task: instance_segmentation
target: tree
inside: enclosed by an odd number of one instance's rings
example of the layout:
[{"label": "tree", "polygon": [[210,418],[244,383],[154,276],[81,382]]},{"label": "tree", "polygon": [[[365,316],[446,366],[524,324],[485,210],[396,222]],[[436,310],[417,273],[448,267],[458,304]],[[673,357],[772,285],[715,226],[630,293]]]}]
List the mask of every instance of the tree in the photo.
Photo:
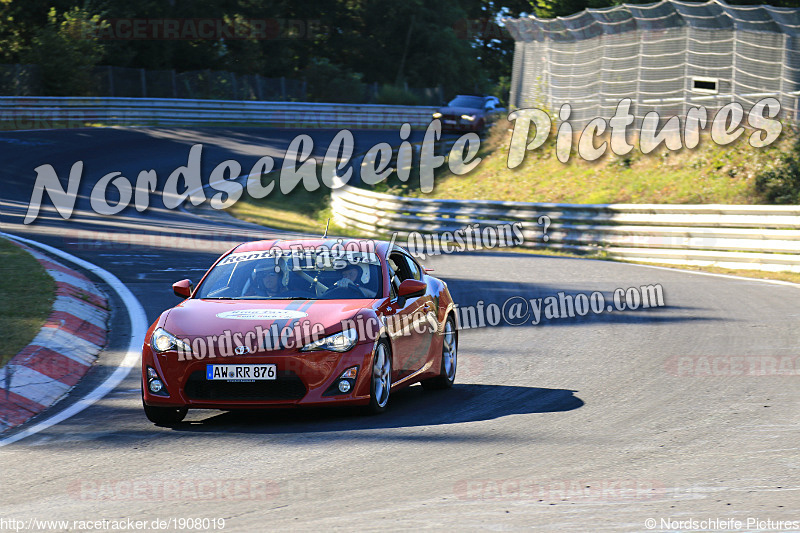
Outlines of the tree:
[{"label": "tree", "polygon": [[92,94],[94,86],[92,70],[103,57],[103,48],[93,32],[103,25],[99,16],[90,14],[78,7],[73,7],[60,17],[54,7],[48,12],[47,23],[34,32],[30,48],[23,52],[23,60],[40,66],[40,72],[43,94],[50,96],[71,96]]}]

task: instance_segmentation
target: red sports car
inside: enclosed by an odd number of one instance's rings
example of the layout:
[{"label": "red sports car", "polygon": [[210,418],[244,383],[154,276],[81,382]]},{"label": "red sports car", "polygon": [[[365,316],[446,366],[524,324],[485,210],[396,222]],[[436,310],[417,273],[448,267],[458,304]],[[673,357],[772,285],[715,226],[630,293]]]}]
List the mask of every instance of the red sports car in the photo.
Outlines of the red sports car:
[{"label": "red sports car", "polygon": [[145,414],[153,423],[165,425],[181,422],[189,408],[224,409],[344,404],[361,405],[371,413],[385,411],[391,391],[419,382],[426,388],[449,388],[455,380],[457,358],[457,335],[454,303],[444,282],[434,277],[401,247],[380,241],[347,239],[258,241],[242,244],[223,254],[205,274],[195,289],[188,279],[173,284],[173,291],[185,301],[166,311],[150,326],[144,341],[142,359],[142,395]]}]

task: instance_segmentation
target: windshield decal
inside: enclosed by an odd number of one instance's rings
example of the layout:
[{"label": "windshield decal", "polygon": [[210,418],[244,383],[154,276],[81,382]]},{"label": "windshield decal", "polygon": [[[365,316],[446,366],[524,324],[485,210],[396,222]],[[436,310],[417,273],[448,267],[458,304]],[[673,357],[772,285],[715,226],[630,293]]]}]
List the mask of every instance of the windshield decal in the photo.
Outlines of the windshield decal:
[{"label": "windshield decal", "polygon": [[246,320],[289,320],[307,317],[307,313],[301,311],[278,309],[247,309],[245,310],[236,310],[219,313],[215,316],[223,319]]}]

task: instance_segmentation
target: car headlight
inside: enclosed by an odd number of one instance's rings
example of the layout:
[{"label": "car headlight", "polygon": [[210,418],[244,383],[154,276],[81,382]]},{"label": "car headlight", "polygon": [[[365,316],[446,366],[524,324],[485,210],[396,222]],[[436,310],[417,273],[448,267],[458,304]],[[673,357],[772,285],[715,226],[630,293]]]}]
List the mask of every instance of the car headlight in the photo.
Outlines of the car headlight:
[{"label": "car headlight", "polygon": [[162,328],[157,328],[154,332],[151,339],[151,346],[157,353],[161,353],[172,350],[180,351],[183,353],[191,353],[191,347],[187,344]]},{"label": "car headlight", "polygon": [[435,119],[441,118],[442,117],[442,113],[438,112],[436,112],[432,114],[432,117]]},{"label": "car headlight", "polygon": [[339,333],[325,337],[319,340],[306,344],[300,351],[311,351],[326,350],[338,352],[344,352],[352,348],[356,343],[358,338],[355,328],[350,328]]},{"label": "car headlight", "polygon": [[469,121],[474,121],[476,117],[476,115],[469,115],[463,114],[465,115],[461,115],[461,119]]}]

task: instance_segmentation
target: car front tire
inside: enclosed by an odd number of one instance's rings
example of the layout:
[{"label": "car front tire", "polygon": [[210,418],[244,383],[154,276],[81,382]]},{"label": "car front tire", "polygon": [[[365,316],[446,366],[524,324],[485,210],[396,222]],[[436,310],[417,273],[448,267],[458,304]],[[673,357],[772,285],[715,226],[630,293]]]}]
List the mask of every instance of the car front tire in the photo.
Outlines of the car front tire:
[{"label": "car front tire", "polygon": [[187,407],[179,408],[163,407],[149,406],[144,402],[144,398],[142,398],[142,403],[145,414],[148,419],[155,424],[161,426],[170,426],[175,425],[181,422],[189,411]]},{"label": "car front tire", "polygon": [[384,412],[388,404],[391,388],[391,379],[392,369],[391,350],[387,339],[381,339],[377,344],[373,358],[370,381],[370,401],[367,407],[367,413],[372,414],[378,414]]}]

